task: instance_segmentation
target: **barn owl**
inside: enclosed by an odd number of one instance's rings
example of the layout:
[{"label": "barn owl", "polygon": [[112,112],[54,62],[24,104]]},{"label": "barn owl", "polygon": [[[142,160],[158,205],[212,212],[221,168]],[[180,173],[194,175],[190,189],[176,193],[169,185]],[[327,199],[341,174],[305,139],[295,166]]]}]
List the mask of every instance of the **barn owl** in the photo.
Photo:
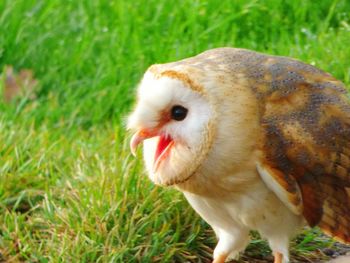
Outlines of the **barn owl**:
[{"label": "barn owl", "polygon": [[213,255],[214,263],[220,263],[239,256],[249,242],[249,230],[256,230],[268,241],[277,263],[289,261],[288,247],[290,238],[304,225],[318,226],[326,233],[343,242],[350,242],[350,176],[350,107],[344,85],[329,74],[311,66],[290,58],[267,55],[242,49],[217,48],[177,62],[153,65],[146,72],[138,88],[136,105],[128,120],[128,128],[134,132],[130,145],[133,153],[142,142],[145,166],[150,178],[155,184],[174,187],[182,192],[192,207],[213,229],[218,239]]}]

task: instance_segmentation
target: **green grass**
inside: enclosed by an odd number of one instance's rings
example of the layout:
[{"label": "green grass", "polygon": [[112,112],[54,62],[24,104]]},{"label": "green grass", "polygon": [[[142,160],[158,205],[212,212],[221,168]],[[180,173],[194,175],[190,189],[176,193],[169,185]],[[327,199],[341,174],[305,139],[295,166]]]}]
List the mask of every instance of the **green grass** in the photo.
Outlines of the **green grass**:
[{"label": "green grass", "polygon": [[[0,5],[0,73],[5,65],[13,65],[16,70],[31,68],[39,82],[36,99],[19,98],[11,103],[0,102],[0,260],[40,262],[182,262],[186,261],[207,262],[216,240],[208,227],[192,210],[180,194],[174,190],[156,187],[150,183],[143,171],[141,161],[130,156],[124,124],[125,117],[132,107],[135,88],[145,69],[151,64],[181,59],[211,48],[223,46],[243,47],[273,54],[296,57],[330,72],[350,86],[350,4],[348,0],[293,1],[273,0],[260,1],[256,0],[167,1],[149,0],[139,1],[117,0],[113,1],[1,0]],[[293,248],[293,253],[302,254],[321,247],[330,246],[330,241],[320,242],[313,232],[307,232]],[[258,240],[251,245],[265,252],[265,245]]]}]

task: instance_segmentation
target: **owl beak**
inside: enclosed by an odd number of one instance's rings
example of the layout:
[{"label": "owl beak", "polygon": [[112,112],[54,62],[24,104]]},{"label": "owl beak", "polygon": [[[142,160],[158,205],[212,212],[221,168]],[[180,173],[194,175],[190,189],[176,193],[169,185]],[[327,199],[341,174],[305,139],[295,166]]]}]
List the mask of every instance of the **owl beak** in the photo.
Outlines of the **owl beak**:
[{"label": "owl beak", "polygon": [[166,136],[162,134],[157,134],[157,132],[147,131],[149,130],[140,129],[142,130],[137,131],[132,137],[130,143],[130,148],[133,155],[136,156],[136,152],[138,145],[144,141],[144,140],[149,139],[155,137],[159,138],[158,139],[157,147],[155,152],[153,169],[155,173],[157,171],[162,161],[166,159],[169,155],[170,151],[174,144],[173,140],[170,136]]},{"label": "owl beak", "polygon": [[131,152],[135,157],[136,155],[136,151],[139,144],[145,140],[149,138],[151,138],[155,136],[156,134],[153,133],[143,129],[142,129],[138,131],[132,136],[130,143],[130,146]]},{"label": "owl beak", "polygon": [[144,141],[144,140],[149,139],[154,137],[158,137],[158,142],[157,147],[155,152],[153,169],[155,173],[157,171],[162,161],[166,159],[169,155],[170,151],[174,144],[173,140],[170,136],[166,136],[161,134],[157,134],[157,132],[148,131],[148,130],[141,129],[132,136],[130,143],[130,148],[133,155],[136,156],[136,152],[138,145]]}]

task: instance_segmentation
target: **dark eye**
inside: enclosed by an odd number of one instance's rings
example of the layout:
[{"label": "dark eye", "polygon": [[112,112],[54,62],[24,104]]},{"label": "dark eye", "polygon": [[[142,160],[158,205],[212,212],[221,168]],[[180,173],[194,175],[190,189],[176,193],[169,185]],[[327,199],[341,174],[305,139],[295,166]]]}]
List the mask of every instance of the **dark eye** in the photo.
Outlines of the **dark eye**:
[{"label": "dark eye", "polygon": [[171,118],[177,121],[181,121],[185,119],[188,111],[187,109],[180,105],[176,105],[172,107],[171,112]]}]

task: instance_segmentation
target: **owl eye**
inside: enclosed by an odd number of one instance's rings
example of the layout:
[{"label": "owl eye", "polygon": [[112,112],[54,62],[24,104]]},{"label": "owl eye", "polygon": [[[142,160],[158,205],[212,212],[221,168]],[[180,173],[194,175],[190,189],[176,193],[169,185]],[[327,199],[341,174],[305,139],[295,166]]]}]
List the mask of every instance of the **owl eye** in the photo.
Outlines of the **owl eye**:
[{"label": "owl eye", "polygon": [[188,111],[189,110],[180,105],[176,105],[172,107],[171,112],[171,118],[177,121],[181,121],[185,119],[187,115]]}]

